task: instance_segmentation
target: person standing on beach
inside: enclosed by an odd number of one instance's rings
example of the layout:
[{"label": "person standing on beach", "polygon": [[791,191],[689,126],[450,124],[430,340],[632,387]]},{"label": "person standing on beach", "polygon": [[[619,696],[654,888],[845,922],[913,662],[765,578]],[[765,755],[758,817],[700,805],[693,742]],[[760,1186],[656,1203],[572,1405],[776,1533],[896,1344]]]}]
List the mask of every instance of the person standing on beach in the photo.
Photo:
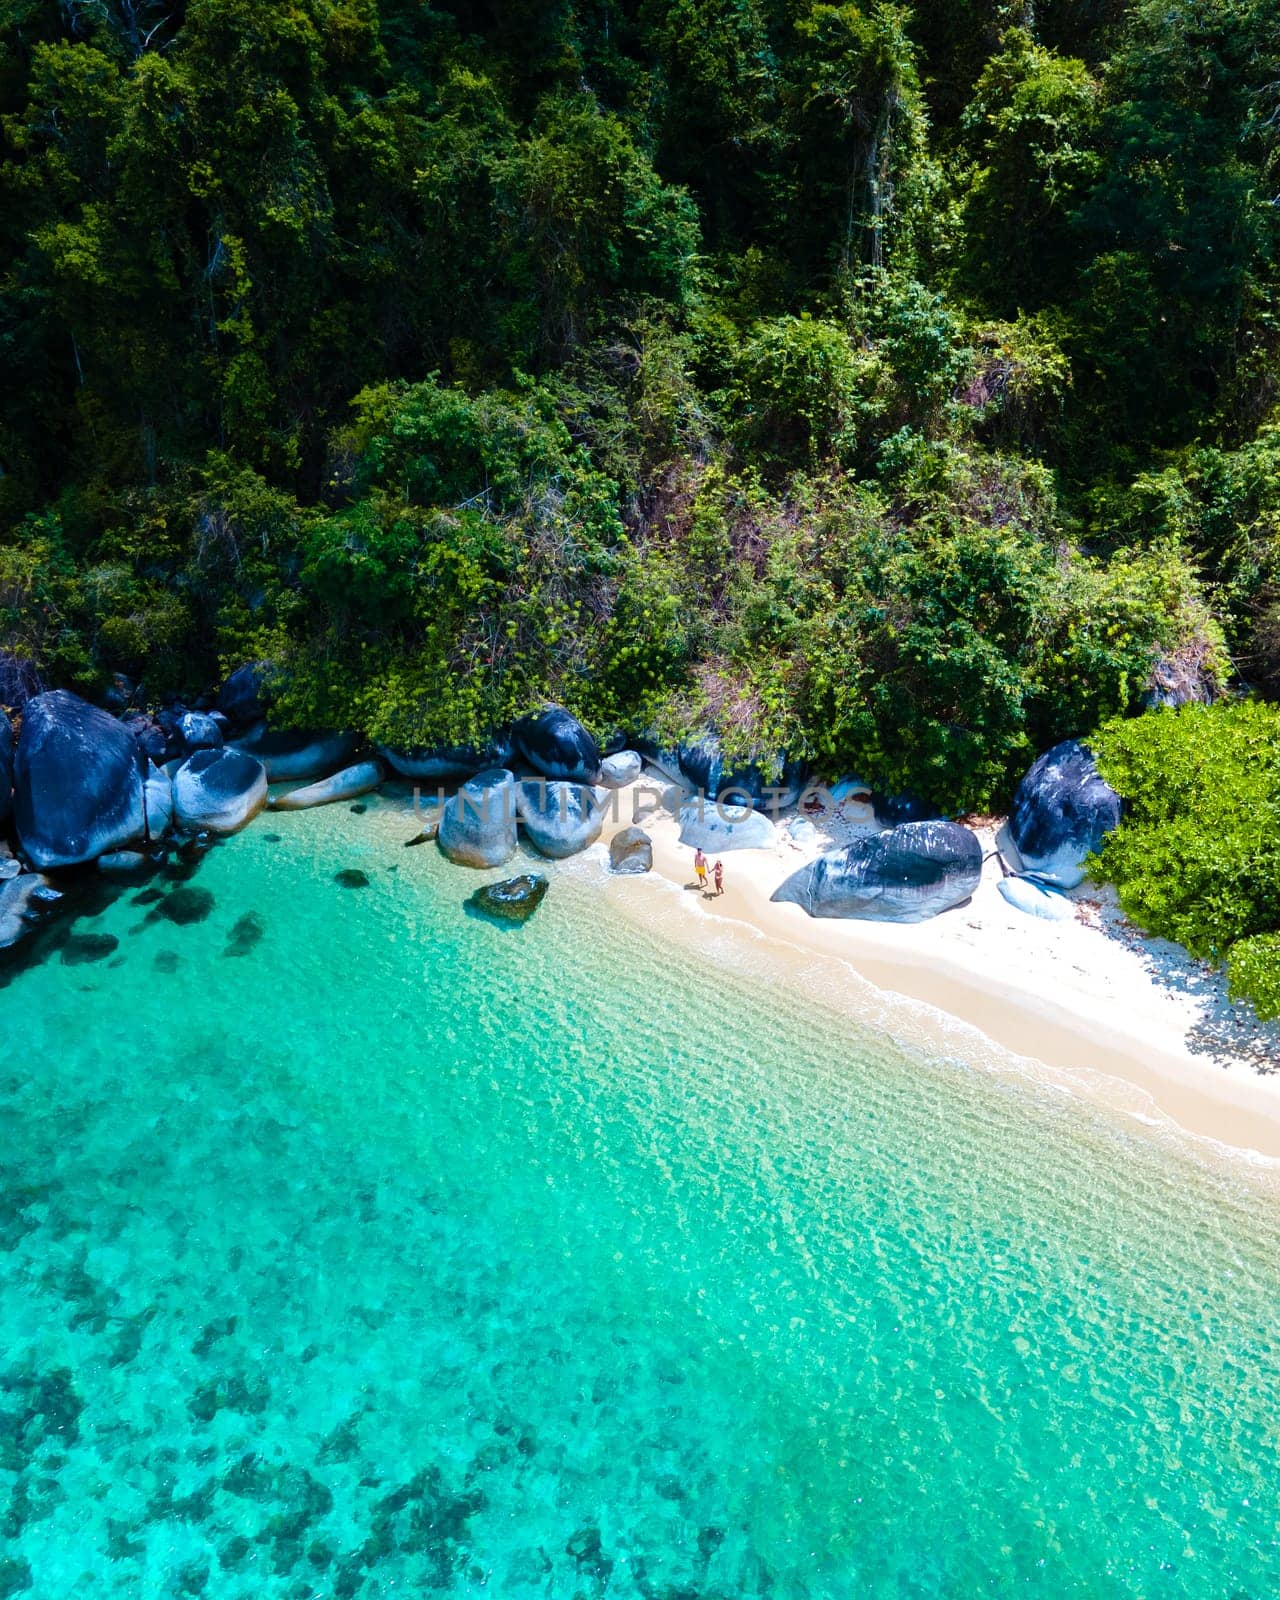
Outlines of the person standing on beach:
[{"label": "person standing on beach", "polygon": [[713,873],[715,889],[715,893],[717,897],[723,894],[723,868],[721,860],[717,860],[714,865]]},{"label": "person standing on beach", "polygon": [[700,846],[695,853],[694,865],[699,887],[705,892],[707,885],[707,860]]}]

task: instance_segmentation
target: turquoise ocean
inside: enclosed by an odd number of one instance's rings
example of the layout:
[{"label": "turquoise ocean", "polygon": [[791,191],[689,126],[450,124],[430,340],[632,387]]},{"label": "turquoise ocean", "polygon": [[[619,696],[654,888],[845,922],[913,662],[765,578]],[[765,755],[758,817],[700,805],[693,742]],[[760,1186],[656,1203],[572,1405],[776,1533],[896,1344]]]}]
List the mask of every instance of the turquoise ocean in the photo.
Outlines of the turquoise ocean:
[{"label": "turquoise ocean", "polygon": [[251,1600],[492,1594],[513,1600],[854,1600],[1033,1595],[1258,1600],[1280,1593],[1280,1231],[1275,1204],[1241,1178],[1020,1075],[906,1047],[846,1016],[675,948],[610,906],[590,863],[552,869],[552,892],[525,929],[501,929],[464,912],[476,876],[412,848],[402,801],[267,817],[207,856],[188,880],[127,889],[4,978],[0,998],[0,1597]]}]

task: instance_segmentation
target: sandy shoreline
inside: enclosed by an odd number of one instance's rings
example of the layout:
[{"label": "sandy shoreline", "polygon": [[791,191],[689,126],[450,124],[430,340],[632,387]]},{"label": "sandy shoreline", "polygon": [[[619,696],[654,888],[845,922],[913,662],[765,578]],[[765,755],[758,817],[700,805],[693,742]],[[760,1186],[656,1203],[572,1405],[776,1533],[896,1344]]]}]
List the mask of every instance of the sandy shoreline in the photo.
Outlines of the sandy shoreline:
[{"label": "sandy shoreline", "polygon": [[[993,854],[987,862],[981,887],[970,902],[926,923],[909,926],[809,918],[798,905],[770,903],[776,887],[807,860],[871,826],[855,806],[813,818],[819,837],[801,849],[781,828],[776,848],[725,853],[725,893],[714,900],[697,892],[690,849],[678,843],[678,825],[669,812],[651,812],[640,819],[654,845],[654,872],[646,877],[609,878],[610,900],[625,914],[681,943],[749,967],[901,1037],[969,1054],[983,1039],[1038,1067],[1047,1080],[1151,1126],[1166,1126],[1280,1174],[1280,1026],[1261,1027],[1226,1002],[1224,981],[1174,946],[1136,934],[1096,885],[1076,891],[1077,917],[1063,922],[1042,922],[1010,907],[995,888],[1002,871]],[[622,790],[615,820],[606,821],[604,841],[632,819],[635,795]],[[985,851],[994,849],[995,833],[979,829]]]}]

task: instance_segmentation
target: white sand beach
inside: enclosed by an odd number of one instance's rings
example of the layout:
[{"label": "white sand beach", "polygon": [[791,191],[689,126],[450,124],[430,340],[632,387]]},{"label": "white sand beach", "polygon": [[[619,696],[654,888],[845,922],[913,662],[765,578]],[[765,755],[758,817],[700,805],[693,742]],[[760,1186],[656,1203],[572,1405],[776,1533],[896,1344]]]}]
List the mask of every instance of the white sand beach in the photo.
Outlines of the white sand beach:
[{"label": "white sand beach", "polygon": [[1087,883],[1072,894],[1076,915],[1068,921],[1043,922],[1008,905],[995,887],[1003,871],[995,852],[998,818],[976,827],[987,858],[982,885],[969,902],[925,923],[910,925],[811,918],[797,905],[770,901],[787,876],[813,857],[877,826],[868,808],[855,802],[811,816],[817,836],[802,848],[780,827],[775,848],[724,853],[724,894],[716,899],[698,892],[691,849],[681,845],[671,811],[653,810],[652,790],[664,780],[652,778],[621,795],[616,818],[607,822],[604,838],[631,822],[641,786],[642,824],[654,842],[654,871],[646,877],[611,877],[610,900],[671,938],[768,972],[897,1035],[943,1030],[948,1048],[961,1050],[979,1034],[1016,1058],[1037,1063],[1057,1082],[1156,1127],[1173,1127],[1280,1171],[1280,1025],[1260,1025],[1245,1008],[1228,1003],[1223,976],[1166,942],[1147,938],[1125,920],[1109,891]]}]

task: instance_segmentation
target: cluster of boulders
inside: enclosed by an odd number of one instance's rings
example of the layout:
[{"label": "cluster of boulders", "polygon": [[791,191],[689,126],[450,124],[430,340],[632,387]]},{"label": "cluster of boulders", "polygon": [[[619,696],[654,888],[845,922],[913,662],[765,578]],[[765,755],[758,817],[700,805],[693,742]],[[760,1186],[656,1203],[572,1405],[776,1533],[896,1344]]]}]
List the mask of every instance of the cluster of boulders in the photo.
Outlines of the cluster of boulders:
[{"label": "cluster of boulders", "polygon": [[[715,856],[734,849],[772,849],[782,836],[801,849],[814,844],[816,830],[801,814],[780,830],[777,813],[801,800],[807,773],[783,755],[767,764],[731,764],[711,730],[673,749],[640,737],[630,749],[618,738],[604,746],[566,709],[551,705],[477,744],[363,754],[349,733],[272,731],[266,723],[271,674],[259,663],[232,672],[215,700],[129,715],[130,694],[119,690],[121,716],[60,690],[35,695],[24,706],[18,735],[0,710],[0,827],[12,826],[19,856],[0,843],[0,949],[17,940],[60,895],[47,873],[97,862],[102,872],[133,873],[184,840],[235,833],[268,805],[282,812],[354,799],[379,787],[388,771],[419,781],[458,780],[458,786],[411,844],[434,839],[450,861],[477,868],[501,867],[514,856],[521,836],[541,856],[559,860],[582,851],[600,839],[612,792],[641,778],[647,761],[672,787],[654,796],[678,815],[682,843]],[[984,859],[976,835],[909,797],[874,795],[850,779],[826,791],[831,798],[864,802],[884,828],[806,863],[773,896],[800,905],[812,916],[915,922],[966,901],[981,880]],[[1018,788],[1008,831],[1022,868],[999,886],[1009,903],[1038,917],[1071,914],[1061,892],[1082,882],[1088,859],[1120,819],[1120,800],[1100,776],[1088,748],[1072,740],[1039,757]],[[643,829],[631,826],[610,840],[610,870],[623,875],[650,870],[653,844]],[[269,800],[270,783],[301,785]]]}]

